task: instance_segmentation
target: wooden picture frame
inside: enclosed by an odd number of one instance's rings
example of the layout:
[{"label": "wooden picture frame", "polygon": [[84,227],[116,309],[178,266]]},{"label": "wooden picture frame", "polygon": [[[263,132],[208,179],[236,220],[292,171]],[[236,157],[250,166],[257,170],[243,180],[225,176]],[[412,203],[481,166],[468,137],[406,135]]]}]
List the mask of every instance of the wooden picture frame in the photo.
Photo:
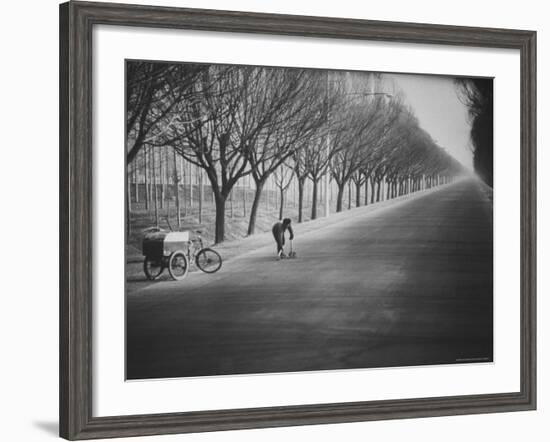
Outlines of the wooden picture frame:
[{"label": "wooden picture frame", "polygon": [[[530,410],[536,408],[536,170],[536,33],[531,31],[479,28],[297,16],[81,2],[70,2],[60,5],[60,435],[69,440],[195,432],[405,418]],[[97,24],[283,35],[496,48],[509,48],[520,50],[521,76],[521,347],[521,387],[519,392],[443,397],[225,410],[143,415],[96,417],[92,416],[92,349],[91,342],[92,310],[92,167],[92,27]]]}]

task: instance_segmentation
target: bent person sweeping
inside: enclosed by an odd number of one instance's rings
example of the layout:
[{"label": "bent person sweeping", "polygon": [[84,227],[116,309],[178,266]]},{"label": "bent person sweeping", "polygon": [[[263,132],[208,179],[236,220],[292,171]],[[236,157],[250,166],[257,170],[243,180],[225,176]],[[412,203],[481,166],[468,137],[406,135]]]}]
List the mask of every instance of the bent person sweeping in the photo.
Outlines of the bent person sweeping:
[{"label": "bent person sweeping", "polygon": [[289,233],[289,238],[291,242],[294,238],[294,234],[291,225],[291,218],[285,218],[282,222],[278,222],[273,225],[272,230],[273,235],[276,242],[277,248],[277,255],[279,259],[287,257],[284,252],[283,248],[285,243],[285,233],[288,229]]}]

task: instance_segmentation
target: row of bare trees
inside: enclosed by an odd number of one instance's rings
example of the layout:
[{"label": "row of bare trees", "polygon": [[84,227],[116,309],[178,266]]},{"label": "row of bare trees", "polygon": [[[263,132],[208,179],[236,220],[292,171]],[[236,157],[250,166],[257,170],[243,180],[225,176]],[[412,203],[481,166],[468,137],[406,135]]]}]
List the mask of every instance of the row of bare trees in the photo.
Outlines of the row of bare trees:
[{"label": "row of bare trees", "polygon": [[[444,182],[461,173],[463,168],[430,138],[398,95],[381,94],[375,89],[380,77],[372,74],[319,71],[308,69],[138,62],[127,62],[127,159],[129,173],[145,163],[139,157],[155,162],[155,152],[171,152],[171,182],[178,185],[185,173],[182,164],[194,165],[209,182],[215,207],[215,242],[222,242],[225,236],[226,205],[237,183],[242,183],[244,178],[252,179],[254,196],[249,210],[248,235],[255,232],[258,209],[267,182],[275,183],[280,195],[279,216],[283,216],[284,196],[291,183],[298,187],[298,221],[302,221],[305,183],[311,184],[311,219],[317,218],[320,185],[326,179],[337,187],[336,210],[341,212],[346,188],[355,187],[356,206],[361,204],[361,188],[365,203],[380,201],[382,186],[386,189],[386,198],[390,198]],[[179,226],[181,198],[176,190],[175,195]]]}]

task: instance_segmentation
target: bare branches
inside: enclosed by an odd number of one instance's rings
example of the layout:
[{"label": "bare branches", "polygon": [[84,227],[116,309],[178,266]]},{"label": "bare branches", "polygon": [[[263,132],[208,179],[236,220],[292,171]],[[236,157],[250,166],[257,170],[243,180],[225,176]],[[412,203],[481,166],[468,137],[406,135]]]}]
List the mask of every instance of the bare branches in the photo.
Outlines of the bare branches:
[{"label": "bare branches", "polygon": [[[248,233],[253,234],[258,206],[265,182],[273,175],[283,203],[285,189],[296,179],[298,191],[300,221],[305,181],[312,182],[312,219],[316,216],[318,183],[324,177],[331,178],[338,188],[337,211],[342,209],[342,192],[351,179],[359,192],[363,183],[379,184],[384,181],[390,184],[429,175],[460,173],[461,167],[421,129],[416,118],[394,87],[388,92],[379,90],[384,76],[380,74],[335,72],[291,68],[127,62],[127,159],[130,163],[144,145],[154,150],[167,145],[188,162],[202,169],[210,182],[216,206],[216,242],[224,240],[225,202],[237,182],[248,175],[252,176],[255,184],[255,195],[250,214]],[[464,85],[465,96],[471,102],[479,98],[469,86]]]},{"label": "bare branches", "polygon": [[154,136],[154,132],[164,129],[167,123],[164,119],[173,117],[169,114],[177,104],[188,97],[188,93],[200,72],[205,69],[205,65],[189,64],[182,64],[154,63],[137,61],[135,62],[127,62],[126,78],[127,82],[126,99],[127,119],[126,127],[127,142],[127,162],[130,163],[135,157],[144,144],[145,139]]}]

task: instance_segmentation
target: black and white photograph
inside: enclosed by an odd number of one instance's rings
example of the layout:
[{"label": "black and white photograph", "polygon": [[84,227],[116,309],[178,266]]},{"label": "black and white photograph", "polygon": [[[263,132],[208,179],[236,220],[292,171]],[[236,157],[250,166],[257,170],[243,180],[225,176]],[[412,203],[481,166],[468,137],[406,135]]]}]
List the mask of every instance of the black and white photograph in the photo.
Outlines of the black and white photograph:
[{"label": "black and white photograph", "polygon": [[[539,377],[550,370],[549,338],[550,292],[550,203],[549,124],[550,24],[545,3],[533,0],[503,3],[462,0],[458,5],[430,0],[380,2],[293,0],[34,0],[5,3],[2,28],[3,53],[2,234],[3,255],[2,382],[3,422],[0,439],[9,442],[43,442],[59,440],[110,440],[180,442],[411,442],[544,441],[550,420],[550,384]],[[38,253],[41,264],[29,266]]]},{"label": "black and white photograph", "polygon": [[138,60],[126,60],[126,380],[453,364],[492,363],[493,354],[493,79],[433,75]]}]

